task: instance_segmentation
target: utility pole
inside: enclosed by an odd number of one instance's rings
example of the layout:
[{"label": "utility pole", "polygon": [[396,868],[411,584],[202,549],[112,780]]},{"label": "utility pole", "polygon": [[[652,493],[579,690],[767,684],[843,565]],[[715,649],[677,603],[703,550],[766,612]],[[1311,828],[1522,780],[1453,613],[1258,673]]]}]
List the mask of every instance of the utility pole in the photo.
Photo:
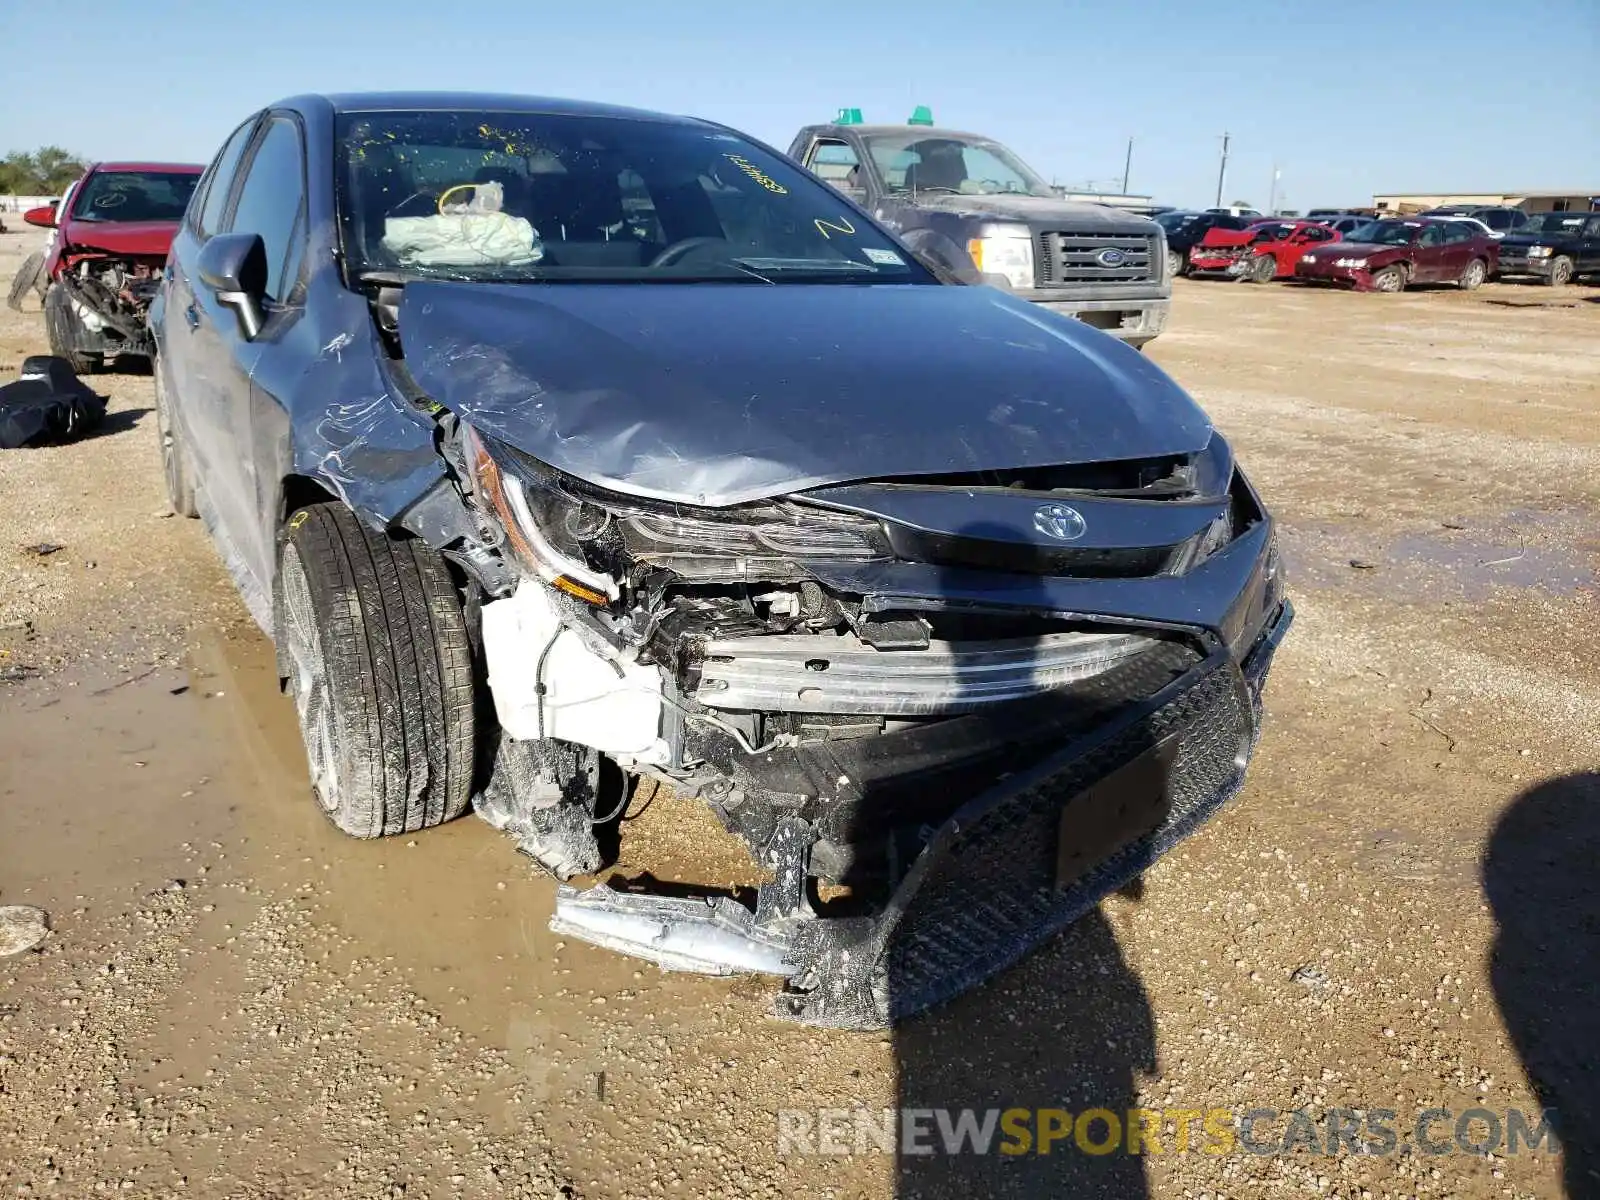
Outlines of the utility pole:
[{"label": "utility pole", "polygon": [[1128,194],[1129,180],[1131,169],[1131,159],[1133,148],[1134,140],[1131,136],[1128,140],[1125,162],[1125,167],[1122,182],[1122,194]]},{"label": "utility pole", "polygon": [[1222,136],[1221,158],[1215,203],[1216,207],[1221,207],[1225,183],[1230,136],[1226,131]]},{"label": "utility pole", "polygon": [[1277,188],[1281,173],[1278,167],[1274,163],[1269,191],[1269,202],[1267,212],[1268,216],[1276,215]]}]

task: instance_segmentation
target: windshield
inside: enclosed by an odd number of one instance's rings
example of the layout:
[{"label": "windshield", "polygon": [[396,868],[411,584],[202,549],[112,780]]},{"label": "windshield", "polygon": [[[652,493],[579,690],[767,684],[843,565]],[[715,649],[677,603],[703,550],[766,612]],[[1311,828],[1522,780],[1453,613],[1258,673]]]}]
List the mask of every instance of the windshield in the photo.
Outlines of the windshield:
[{"label": "windshield", "polygon": [[941,132],[936,135],[912,127],[902,132],[870,134],[864,139],[890,193],[915,194],[925,193],[974,195],[1016,194],[1055,198],[1054,189],[1004,146],[993,141]]},{"label": "windshield", "polygon": [[1414,222],[1386,221],[1371,221],[1350,231],[1346,240],[1353,243],[1388,245],[1408,245],[1421,230],[1422,224]]},{"label": "windshield", "polygon": [[73,218],[86,221],[180,221],[199,179],[199,173],[109,171],[96,173],[88,179],[74,205]]},{"label": "windshield", "polygon": [[1561,212],[1551,212],[1531,215],[1529,221],[1517,232],[1537,234],[1579,234],[1589,216],[1583,213]]},{"label": "windshield", "polygon": [[1195,214],[1183,213],[1166,213],[1158,215],[1155,219],[1162,227],[1166,231],[1170,233],[1183,228],[1195,219]]},{"label": "windshield", "polygon": [[773,153],[721,129],[647,119],[510,112],[404,111],[342,114],[336,129],[338,207],[344,249],[353,277],[374,273],[485,281],[687,282],[691,281],[936,283],[936,279],[832,191]]}]

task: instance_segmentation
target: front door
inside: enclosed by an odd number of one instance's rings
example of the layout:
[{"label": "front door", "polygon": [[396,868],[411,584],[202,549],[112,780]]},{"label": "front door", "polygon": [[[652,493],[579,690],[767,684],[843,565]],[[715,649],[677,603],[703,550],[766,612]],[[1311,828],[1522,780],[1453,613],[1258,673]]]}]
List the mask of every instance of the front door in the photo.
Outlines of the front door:
[{"label": "front door", "polygon": [[1421,283],[1439,282],[1446,277],[1446,255],[1444,229],[1443,223],[1430,223],[1423,227],[1413,245],[1414,259],[1413,281]]}]

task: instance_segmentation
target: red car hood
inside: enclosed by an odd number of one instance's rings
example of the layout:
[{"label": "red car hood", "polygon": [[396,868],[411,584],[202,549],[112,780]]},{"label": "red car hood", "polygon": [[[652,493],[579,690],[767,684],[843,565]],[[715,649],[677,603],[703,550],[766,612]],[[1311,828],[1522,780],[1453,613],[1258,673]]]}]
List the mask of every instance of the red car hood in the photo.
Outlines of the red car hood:
[{"label": "red car hood", "polygon": [[1199,244],[1203,247],[1224,247],[1245,245],[1250,243],[1255,237],[1255,233],[1249,230],[1232,230],[1213,228],[1207,232]]},{"label": "red car hood", "polygon": [[165,258],[179,227],[178,221],[105,222],[70,219],[63,231],[63,239],[67,246],[80,249],[96,249],[116,254]]},{"label": "red car hood", "polygon": [[1339,241],[1325,244],[1315,249],[1329,249],[1338,251],[1336,257],[1370,257],[1387,253],[1404,252],[1409,247],[1386,244],[1362,243]]}]

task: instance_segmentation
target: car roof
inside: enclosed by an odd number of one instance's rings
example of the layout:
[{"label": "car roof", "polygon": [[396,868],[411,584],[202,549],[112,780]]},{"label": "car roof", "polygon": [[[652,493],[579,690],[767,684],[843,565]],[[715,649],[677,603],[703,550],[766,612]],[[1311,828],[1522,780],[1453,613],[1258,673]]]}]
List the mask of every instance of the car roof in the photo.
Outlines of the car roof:
[{"label": "car roof", "polygon": [[900,124],[840,124],[836,122],[826,122],[814,127],[847,130],[869,135],[896,134],[913,134],[919,140],[926,138],[947,138],[991,142],[997,141],[992,136],[944,127]]},{"label": "car roof", "polygon": [[340,93],[290,98],[273,107],[297,107],[302,100],[315,99],[329,106],[336,113],[396,111],[487,111],[629,118],[692,125],[711,125],[696,118],[608,104],[548,97],[495,93],[430,91],[392,91],[388,92]]},{"label": "car roof", "polygon": [[201,174],[205,169],[204,164],[139,161],[114,161],[110,162],[97,162],[90,168],[90,172],[140,172],[186,174]]}]

